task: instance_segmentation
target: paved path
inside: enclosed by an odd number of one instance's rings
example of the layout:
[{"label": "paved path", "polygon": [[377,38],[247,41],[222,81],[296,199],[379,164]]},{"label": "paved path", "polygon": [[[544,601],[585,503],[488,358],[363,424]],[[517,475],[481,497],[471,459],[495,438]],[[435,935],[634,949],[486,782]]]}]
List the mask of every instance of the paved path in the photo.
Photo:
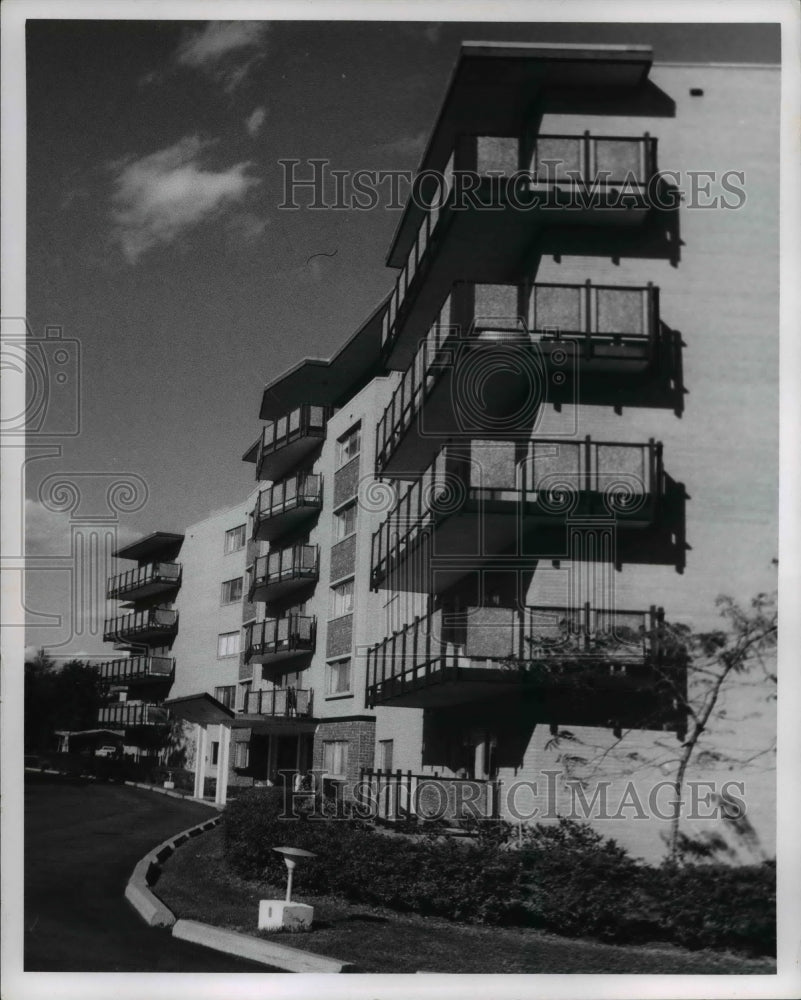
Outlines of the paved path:
[{"label": "paved path", "polygon": [[124,786],[28,774],[25,782],[25,971],[180,972],[268,972],[272,970],[171,938],[169,931],[147,927],[122,896],[134,864],[160,841],[215,814],[212,808]]}]

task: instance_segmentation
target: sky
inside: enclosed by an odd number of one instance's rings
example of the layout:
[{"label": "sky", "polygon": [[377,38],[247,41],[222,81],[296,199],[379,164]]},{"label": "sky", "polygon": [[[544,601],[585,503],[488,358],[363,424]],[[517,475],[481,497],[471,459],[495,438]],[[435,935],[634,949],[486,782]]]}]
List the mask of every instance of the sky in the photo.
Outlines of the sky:
[{"label": "sky", "polygon": [[[28,553],[43,560],[29,572],[28,607],[33,614],[63,609],[61,628],[31,627],[28,642],[56,646],[60,655],[102,653],[100,636],[69,621],[66,575],[47,572],[47,561],[70,560],[71,533],[102,524],[120,544],[154,530],[179,531],[214,510],[242,500],[253,485],[253,468],[240,457],[261,432],[258,413],[263,385],[305,356],[330,357],[390,289],[396,274],[383,263],[400,211],[382,207],[369,211],[284,210],[281,159],[327,158],[333,169],[415,169],[463,39],[652,44],[656,61],[779,62],[779,32],[768,25],[615,25],[539,23],[29,21],[27,27],[27,228],[28,322],[35,337],[60,330],[70,377],[50,394],[41,434],[27,448]],[[110,509],[108,492],[119,481],[129,483]]]}]

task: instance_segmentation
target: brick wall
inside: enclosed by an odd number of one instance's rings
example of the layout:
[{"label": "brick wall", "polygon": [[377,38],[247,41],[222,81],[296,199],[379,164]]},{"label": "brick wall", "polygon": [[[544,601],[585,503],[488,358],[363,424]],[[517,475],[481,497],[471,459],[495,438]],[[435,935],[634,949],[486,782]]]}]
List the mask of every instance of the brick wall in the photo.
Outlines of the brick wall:
[{"label": "brick wall", "polygon": [[338,507],[342,503],[356,495],[358,489],[359,473],[359,455],[334,473],[334,507]]},{"label": "brick wall", "polygon": [[350,652],[352,647],[353,623],[353,615],[347,615],[336,619],[328,623],[326,653],[327,657],[342,655]]},{"label": "brick wall", "polygon": [[335,581],[353,574],[355,569],[356,543],[356,535],[354,534],[333,546],[331,550],[331,559],[330,580]]},{"label": "brick wall", "polygon": [[374,767],[375,735],[375,718],[343,719],[319,724],[315,733],[313,752],[313,767],[315,771],[323,770],[324,762],[324,743],[328,741],[347,741],[349,745],[348,752],[347,781],[349,793],[359,779],[361,769]]}]

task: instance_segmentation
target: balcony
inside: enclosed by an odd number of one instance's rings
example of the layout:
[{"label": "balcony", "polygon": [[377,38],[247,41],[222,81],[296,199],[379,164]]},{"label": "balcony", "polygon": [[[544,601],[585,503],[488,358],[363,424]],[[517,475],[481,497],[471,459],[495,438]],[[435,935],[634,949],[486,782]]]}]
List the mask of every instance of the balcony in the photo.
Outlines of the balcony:
[{"label": "balcony", "polygon": [[321,475],[301,474],[289,478],[260,492],[253,514],[253,535],[255,539],[272,541],[289,531],[293,530],[318,513],[322,505],[322,479]]},{"label": "balcony", "polygon": [[174,658],[164,657],[138,656],[132,656],[104,662],[98,665],[99,674],[103,681],[110,684],[131,685],[142,682],[169,681],[173,678],[175,663]]},{"label": "balcony", "polygon": [[253,455],[256,463],[256,479],[277,481],[282,478],[296,466],[315,452],[325,439],[327,421],[334,412],[334,407],[303,404],[286,415],[265,425],[261,436],[246,457]]},{"label": "balcony", "polygon": [[107,582],[107,597],[111,599],[133,601],[177,590],[180,586],[182,569],[180,563],[170,562],[157,562],[138,567],[109,578]]},{"label": "balcony", "polygon": [[310,655],[314,652],[316,637],[316,617],[294,614],[285,617],[266,620],[249,624],[246,628],[245,661],[266,664],[278,663],[304,655]]},{"label": "balcony", "polygon": [[161,645],[170,643],[176,636],[178,628],[178,612],[171,609],[161,608],[154,608],[146,610],[133,612],[113,618],[105,620],[103,640],[107,642],[120,642],[150,645]]},{"label": "balcony", "polygon": [[129,728],[140,726],[153,726],[166,725],[169,721],[169,714],[167,709],[160,705],[137,702],[117,702],[100,708],[97,722],[101,725],[114,725]]},{"label": "balcony", "polygon": [[[533,568],[538,558],[572,558],[568,528],[578,524],[604,530],[608,549],[597,556],[612,561],[675,562],[683,545],[677,525],[668,533],[663,509],[675,520],[677,486],[663,473],[661,444],[599,443],[587,438],[580,442],[559,439],[472,441],[443,447],[430,467],[404,491],[372,538],[372,587],[439,594],[475,568]],[[644,529],[654,529],[655,537],[644,537]],[[662,505],[669,493],[670,504]]]},{"label": "balcony", "polygon": [[277,688],[246,693],[243,708],[243,713],[249,715],[291,719],[300,717],[305,718],[310,717],[312,713],[312,701],[313,691],[309,689],[299,689],[291,688]]},{"label": "balcony", "polygon": [[445,189],[432,185],[429,210],[424,213],[391,297],[381,337],[386,361],[391,369],[405,370],[454,281],[505,283],[520,280],[534,254],[562,253],[616,256],[631,253],[642,256],[669,257],[676,255],[677,234],[664,230],[669,217],[664,211],[656,229],[651,223],[652,206],[675,208],[657,172],[657,140],[651,137],[585,136],[541,135],[531,144],[517,138],[475,137],[475,149],[450,160],[444,172]]},{"label": "balcony", "polygon": [[524,693],[543,708],[543,717],[559,716],[560,721],[603,725],[611,719],[655,729],[679,722],[675,704],[676,687],[684,683],[683,664],[670,662],[660,637],[663,610],[633,611],[595,609],[586,604],[578,608],[530,606],[521,611],[494,606],[439,610],[420,618],[370,649],[367,655],[366,704],[429,708],[473,702],[509,693]]},{"label": "balcony", "polygon": [[317,581],[319,573],[319,547],[315,545],[294,545],[258,558],[250,569],[249,600],[271,603],[282,599],[311,586]]},{"label": "balcony", "polygon": [[574,403],[578,378],[584,393],[597,381],[610,399],[625,381],[641,380],[658,355],[660,332],[657,288],[652,287],[585,284],[486,285],[455,285],[378,422],[376,472],[383,477],[416,478],[431,462],[443,438],[504,435],[509,427],[533,426],[541,402]]}]

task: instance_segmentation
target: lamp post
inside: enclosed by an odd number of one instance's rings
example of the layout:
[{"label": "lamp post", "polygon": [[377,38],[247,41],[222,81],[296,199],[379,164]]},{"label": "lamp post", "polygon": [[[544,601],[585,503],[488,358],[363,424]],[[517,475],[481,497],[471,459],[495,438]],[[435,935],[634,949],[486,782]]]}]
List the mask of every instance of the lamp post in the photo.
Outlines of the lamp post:
[{"label": "lamp post", "polygon": [[287,891],[285,901],[290,904],[293,884],[293,874],[297,863],[303,859],[316,857],[315,853],[303,849],[283,846],[273,848],[273,850],[282,855],[288,871]]},{"label": "lamp post", "polygon": [[307,931],[311,928],[314,908],[304,903],[292,903],[293,873],[299,862],[316,857],[315,853],[295,847],[281,846],[272,849],[283,857],[288,873],[286,896],[284,900],[261,900],[259,904],[259,914],[258,925],[259,929],[272,930]]}]

